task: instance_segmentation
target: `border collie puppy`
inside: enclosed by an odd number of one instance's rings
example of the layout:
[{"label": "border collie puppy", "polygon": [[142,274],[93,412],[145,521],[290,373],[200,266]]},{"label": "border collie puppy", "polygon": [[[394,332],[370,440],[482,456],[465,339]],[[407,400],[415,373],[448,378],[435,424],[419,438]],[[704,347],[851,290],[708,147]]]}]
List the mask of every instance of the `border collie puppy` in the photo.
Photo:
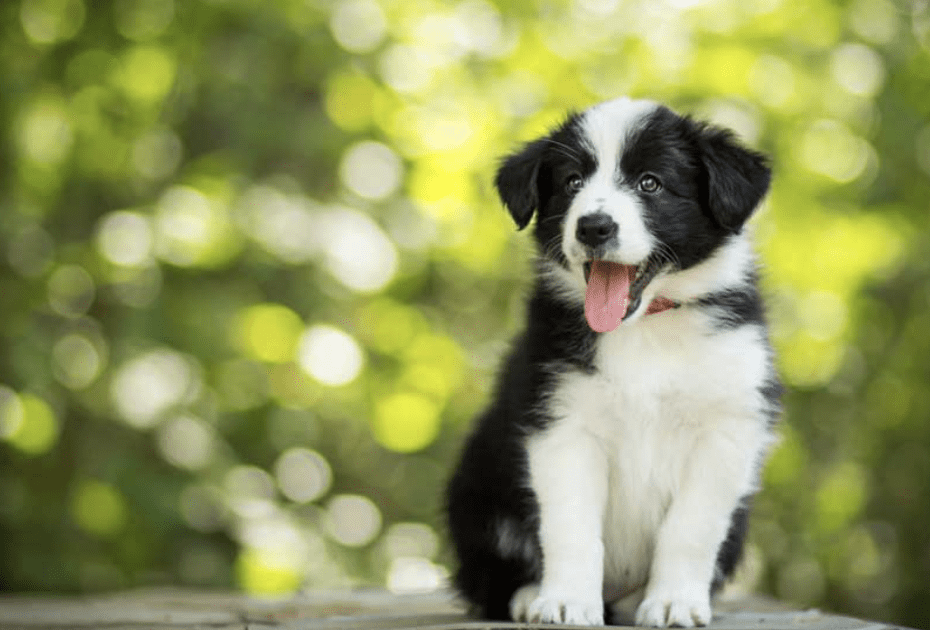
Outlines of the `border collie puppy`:
[{"label": "border collie puppy", "polygon": [[710,597],[735,569],[746,533],[748,509],[779,411],[781,387],[773,366],[752,248],[744,225],[770,187],[770,170],[764,157],[739,145],[730,132],[678,115],[657,103],[621,98],[571,116],[551,134],[530,143],[504,160],[495,180],[501,199],[521,230],[535,213],[536,273],[525,325],[500,373],[493,402],[477,422],[447,491],[449,528],[459,561],[455,584],[482,617],[539,623],[602,625],[612,603],[635,595],[637,625],[699,627],[711,621]]}]

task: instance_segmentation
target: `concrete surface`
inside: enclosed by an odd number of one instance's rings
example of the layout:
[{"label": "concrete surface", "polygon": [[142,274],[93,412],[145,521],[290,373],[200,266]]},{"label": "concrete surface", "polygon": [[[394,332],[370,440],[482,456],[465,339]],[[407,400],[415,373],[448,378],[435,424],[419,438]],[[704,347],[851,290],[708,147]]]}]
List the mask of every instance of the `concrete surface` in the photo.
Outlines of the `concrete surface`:
[{"label": "concrete surface", "polygon": [[[85,597],[26,595],[0,595],[0,630],[51,630],[104,628],[108,630],[356,630],[495,630],[539,627],[534,625],[484,622],[469,618],[453,596],[445,592],[417,595],[396,595],[377,590],[334,592],[311,592],[282,599],[263,599],[237,594],[168,589],[135,591]],[[894,626],[812,611],[791,610],[777,602],[756,597],[716,603],[712,628],[724,630],[880,630]],[[549,625],[547,629],[576,627]]]}]

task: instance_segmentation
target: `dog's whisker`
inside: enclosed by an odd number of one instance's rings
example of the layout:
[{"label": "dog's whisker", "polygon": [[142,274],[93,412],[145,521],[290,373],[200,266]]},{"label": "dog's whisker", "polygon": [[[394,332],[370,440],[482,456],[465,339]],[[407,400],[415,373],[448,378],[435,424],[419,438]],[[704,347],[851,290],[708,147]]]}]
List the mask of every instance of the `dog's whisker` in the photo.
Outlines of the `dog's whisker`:
[{"label": "dog's whisker", "polygon": [[546,141],[554,146],[559,153],[581,164],[581,158],[573,148],[561,142],[555,140],[551,138],[547,138]]},{"label": "dog's whisker", "polygon": [[669,264],[674,268],[681,268],[680,261],[676,253],[666,243],[658,242],[656,246],[655,255]]},{"label": "dog's whisker", "polygon": [[559,154],[575,162],[580,164],[580,160],[576,156],[554,147],[554,151]]},{"label": "dog's whisker", "polygon": [[543,248],[546,257],[555,259],[558,258],[560,253],[561,239],[560,235],[556,235],[547,242]]}]

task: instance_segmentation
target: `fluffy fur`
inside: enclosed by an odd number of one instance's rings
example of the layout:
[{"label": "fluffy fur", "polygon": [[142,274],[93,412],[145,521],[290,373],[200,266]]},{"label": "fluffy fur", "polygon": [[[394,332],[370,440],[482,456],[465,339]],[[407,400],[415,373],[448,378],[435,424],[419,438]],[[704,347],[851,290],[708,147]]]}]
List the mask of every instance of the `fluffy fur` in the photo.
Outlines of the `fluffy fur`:
[{"label": "fluffy fur", "polygon": [[[495,184],[519,229],[528,225],[535,214],[536,278],[528,304],[526,328],[503,365],[492,402],[477,422],[447,491],[449,527],[460,564],[454,580],[461,593],[488,619],[602,625],[610,604],[630,596],[638,599],[635,622],[653,626],[702,626],[711,619],[710,597],[737,565],[746,531],[748,510],[779,409],[780,385],[774,370],[757,283],[755,260],[744,225],[768,189],[771,174],[764,157],[737,144],[730,133],[676,114],[654,102],[616,99],[571,116],[549,135],[530,143],[502,163]],[[617,329],[596,334],[585,320],[586,267],[595,259],[640,267],[658,259],[659,269]],[[678,307],[647,315],[648,304],[660,296]],[[589,225],[595,213],[601,227]]]}]

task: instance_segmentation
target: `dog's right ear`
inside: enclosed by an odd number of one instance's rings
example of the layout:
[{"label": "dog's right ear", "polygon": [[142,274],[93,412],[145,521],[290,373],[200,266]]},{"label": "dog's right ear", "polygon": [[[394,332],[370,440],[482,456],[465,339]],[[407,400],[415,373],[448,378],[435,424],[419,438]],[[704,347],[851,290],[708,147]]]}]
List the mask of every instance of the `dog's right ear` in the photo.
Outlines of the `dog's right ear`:
[{"label": "dog's right ear", "polygon": [[505,158],[496,175],[495,184],[501,199],[521,231],[527,226],[540,203],[539,174],[547,144],[546,140],[540,139],[525,145],[520,151]]}]

